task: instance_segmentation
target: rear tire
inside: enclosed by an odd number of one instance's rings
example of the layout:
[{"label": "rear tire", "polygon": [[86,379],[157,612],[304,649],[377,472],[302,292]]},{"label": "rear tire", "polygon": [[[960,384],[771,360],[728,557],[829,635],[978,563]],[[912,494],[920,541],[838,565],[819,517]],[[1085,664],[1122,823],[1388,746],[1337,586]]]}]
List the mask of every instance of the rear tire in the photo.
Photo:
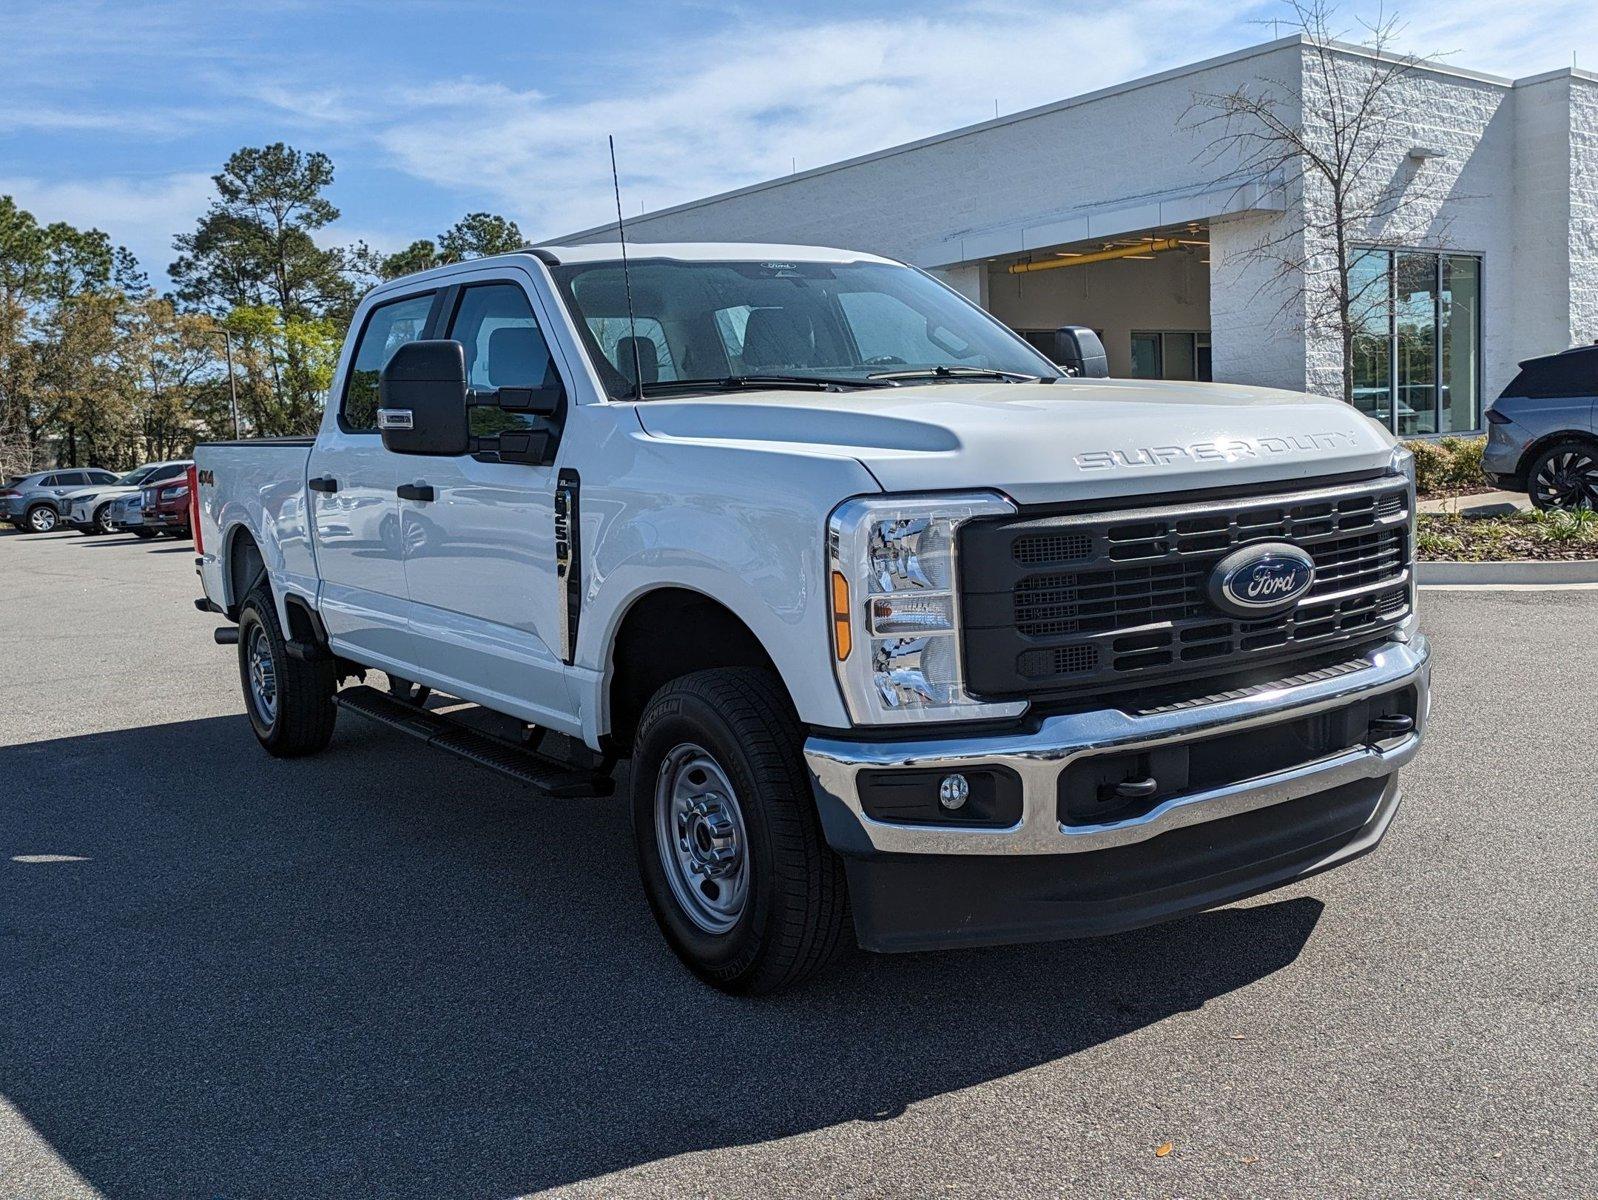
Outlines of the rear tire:
[{"label": "rear tire", "polygon": [[156,536],[154,531],[136,528],[130,531],[137,537],[143,539],[150,539]]},{"label": "rear tire", "polygon": [[54,508],[46,504],[41,504],[29,509],[26,515],[26,526],[29,531],[40,534],[54,532],[59,522],[59,515]]},{"label": "rear tire", "polygon": [[1528,496],[1535,507],[1541,511],[1598,508],[1598,446],[1579,437],[1559,441],[1538,454],[1527,471]]},{"label": "rear tire", "polygon": [[238,662],[246,709],[258,740],[267,751],[276,757],[298,757],[317,753],[329,745],[338,713],[333,698],[338,686],[335,666],[331,657],[305,661],[289,657],[271,591],[263,584],[251,592],[242,604],[239,617]]},{"label": "rear tire", "polygon": [[766,670],[726,668],[698,672],[668,683],[651,699],[639,722],[631,771],[635,844],[644,892],[665,938],[685,965],[707,983],[729,993],[761,994],[796,985],[827,967],[844,947],[849,912],[843,865],[824,840],[801,751],[802,734],[781,683]]}]

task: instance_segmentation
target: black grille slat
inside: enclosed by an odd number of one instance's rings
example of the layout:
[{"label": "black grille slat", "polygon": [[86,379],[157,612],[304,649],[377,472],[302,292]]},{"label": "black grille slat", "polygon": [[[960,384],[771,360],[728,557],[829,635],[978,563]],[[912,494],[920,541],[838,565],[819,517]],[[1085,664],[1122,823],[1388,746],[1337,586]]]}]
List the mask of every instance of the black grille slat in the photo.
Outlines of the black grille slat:
[{"label": "black grille slat", "polygon": [[[1059,688],[1137,684],[1146,678],[1222,674],[1264,659],[1318,653],[1342,640],[1368,636],[1406,616],[1410,606],[1408,497],[1406,485],[1390,477],[1371,484],[1221,504],[1181,505],[1091,516],[974,522],[962,532],[961,559],[968,681],[978,694],[1033,694]],[[1259,620],[1235,620],[1209,603],[1206,587],[1217,562],[1241,546],[1264,541],[1290,541],[1316,560],[1316,581],[1296,608]]]}]

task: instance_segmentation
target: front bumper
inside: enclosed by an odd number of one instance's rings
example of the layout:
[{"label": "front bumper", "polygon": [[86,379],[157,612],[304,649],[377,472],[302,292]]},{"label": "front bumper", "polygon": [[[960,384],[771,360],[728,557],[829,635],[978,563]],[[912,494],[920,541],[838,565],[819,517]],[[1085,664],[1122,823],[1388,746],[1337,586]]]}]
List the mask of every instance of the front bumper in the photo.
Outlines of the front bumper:
[{"label": "front bumper", "polygon": [[[1429,647],[1417,633],[1408,642],[1384,642],[1338,671],[1313,672],[1279,685],[1222,695],[1209,702],[1135,713],[1112,708],[1048,717],[1026,732],[928,741],[866,742],[812,736],[805,748],[826,836],[847,863],[858,937],[867,949],[902,950],[1092,935],[1144,925],[1253,894],[1339,864],[1375,848],[1399,802],[1397,771],[1417,754],[1429,703]],[[1290,723],[1399,695],[1411,696],[1414,728],[1404,735],[1373,740],[1257,774],[1164,797],[1144,813],[1100,824],[1065,824],[1061,818],[1061,773],[1086,759],[1198,746],[1223,735],[1258,733],[1262,744]],[[1020,779],[1020,819],[1002,828],[882,821],[868,815],[859,795],[861,772],[975,772],[1011,772]]]},{"label": "front bumper", "polygon": [[157,510],[143,510],[142,523],[145,528],[160,531],[168,531],[187,530],[189,521],[187,510],[168,512]]}]

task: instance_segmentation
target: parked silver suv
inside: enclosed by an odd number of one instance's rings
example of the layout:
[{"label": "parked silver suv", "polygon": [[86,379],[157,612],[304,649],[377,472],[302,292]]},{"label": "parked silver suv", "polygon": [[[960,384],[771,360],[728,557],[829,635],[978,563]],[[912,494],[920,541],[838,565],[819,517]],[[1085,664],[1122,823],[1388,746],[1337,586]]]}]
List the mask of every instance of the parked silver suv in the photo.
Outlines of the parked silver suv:
[{"label": "parked silver suv", "polygon": [[1538,509],[1598,508],[1598,345],[1572,348],[1557,354],[1525,360],[1519,372],[1486,413],[1488,440],[1482,464],[1491,479],[1501,487],[1526,492]]},{"label": "parked silver suv", "polygon": [[92,467],[42,471],[8,480],[0,490],[0,520],[8,521],[17,528],[42,533],[53,531],[65,513],[63,499],[67,494],[87,486],[114,483],[118,477],[114,472]]}]

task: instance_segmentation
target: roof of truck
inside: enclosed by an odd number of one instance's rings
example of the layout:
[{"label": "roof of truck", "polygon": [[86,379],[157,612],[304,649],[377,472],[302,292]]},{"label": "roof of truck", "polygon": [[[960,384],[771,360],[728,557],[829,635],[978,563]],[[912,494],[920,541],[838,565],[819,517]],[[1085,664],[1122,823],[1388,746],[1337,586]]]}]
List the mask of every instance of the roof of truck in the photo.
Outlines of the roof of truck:
[{"label": "roof of truck", "polygon": [[[857,262],[898,265],[895,261],[865,252],[823,247],[760,243],[707,242],[697,243],[639,243],[627,242],[627,254],[630,260],[673,259],[684,261],[805,262],[834,263]],[[383,282],[367,294],[369,299],[380,300],[424,282],[451,277],[465,270],[473,270],[535,256],[548,261],[548,255],[565,264],[618,261],[622,258],[620,243],[610,242],[563,246],[531,246],[515,251],[437,267]]]},{"label": "roof of truck", "polygon": [[[627,248],[629,259],[665,258],[689,261],[764,261],[774,259],[816,262],[865,262],[888,263],[894,261],[861,251],[815,246],[760,243],[710,242],[688,243],[645,243],[628,241]],[[621,259],[621,246],[617,241],[566,246],[550,245],[536,247],[554,255],[563,263],[578,263]]]}]

